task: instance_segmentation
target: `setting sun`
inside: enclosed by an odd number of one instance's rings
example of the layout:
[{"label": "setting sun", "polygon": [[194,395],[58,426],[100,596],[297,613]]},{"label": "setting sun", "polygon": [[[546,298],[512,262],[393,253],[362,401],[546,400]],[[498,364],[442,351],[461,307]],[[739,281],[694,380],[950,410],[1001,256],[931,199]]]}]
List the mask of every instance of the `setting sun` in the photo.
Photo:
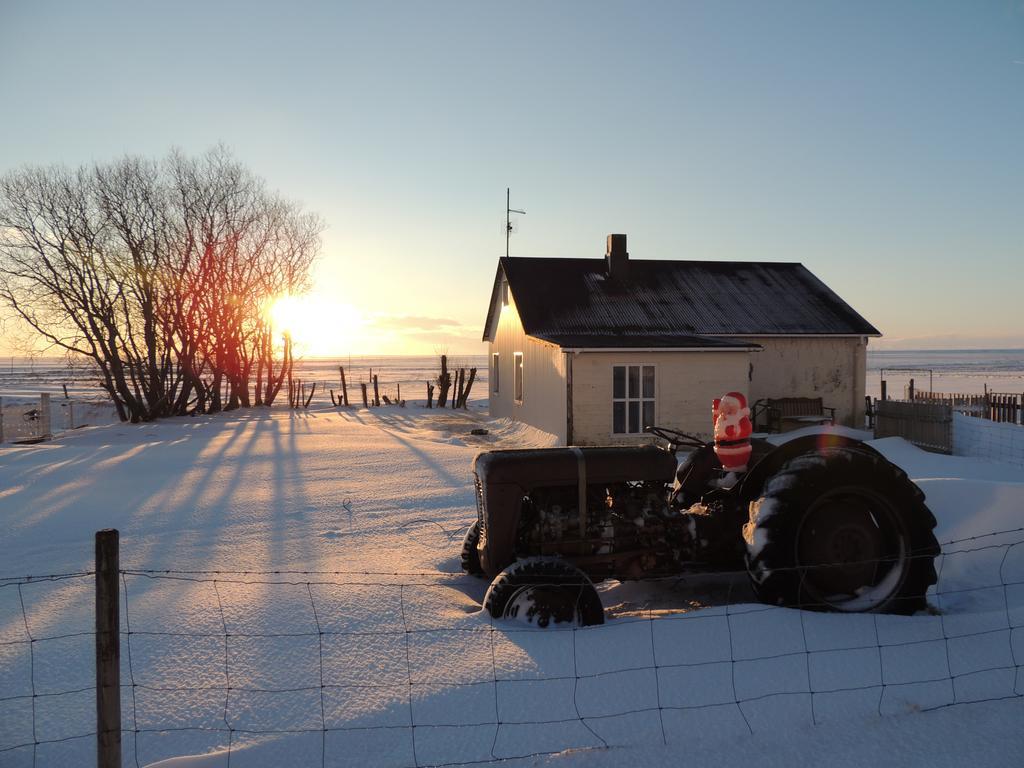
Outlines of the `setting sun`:
[{"label": "setting sun", "polygon": [[346,351],[345,344],[365,323],[363,316],[355,307],[316,294],[300,295],[288,295],[279,297],[272,302],[267,313],[277,333],[290,333],[295,347],[296,354],[320,357],[339,355]]}]

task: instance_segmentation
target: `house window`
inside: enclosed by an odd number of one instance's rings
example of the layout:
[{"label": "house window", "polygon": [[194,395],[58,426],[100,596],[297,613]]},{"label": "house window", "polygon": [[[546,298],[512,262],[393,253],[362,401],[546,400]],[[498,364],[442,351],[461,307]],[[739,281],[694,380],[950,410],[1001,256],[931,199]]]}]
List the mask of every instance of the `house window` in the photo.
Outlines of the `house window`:
[{"label": "house window", "polygon": [[618,365],[613,367],[613,400],[612,404],[613,434],[640,434],[645,427],[655,424],[655,365]]},{"label": "house window", "polygon": [[514,398],[516,402],[521,403],[523,402],[523,352],[514,352]]},{"label": "house window", "polygon": [[501,282],[501,292],[502,306],[509,306],[509,291],[508,284],[507,280],[503,278]]},{"label": "house window", "polygon": [[491,370],[491,378],[492,384],[491,389],[493,393],[499,393],[499,385],[500,381],[499,376],[500,371],[499,366],[499,353],[492,353]]}]

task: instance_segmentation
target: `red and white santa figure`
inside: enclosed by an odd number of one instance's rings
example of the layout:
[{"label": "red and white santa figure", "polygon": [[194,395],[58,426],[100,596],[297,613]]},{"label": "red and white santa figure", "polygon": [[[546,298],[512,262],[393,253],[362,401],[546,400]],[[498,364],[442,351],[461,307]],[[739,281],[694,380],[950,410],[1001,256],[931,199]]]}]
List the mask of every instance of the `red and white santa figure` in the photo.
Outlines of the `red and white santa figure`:
[{"label": "red and white santa figure", "polygon": [[749,417],[750,413],[745,396],[739,392],[729,392],[721,398],[713,400],[714,450],[724,469],[731,472],[745,472],[752,450],[750,439],[752,425]]}]

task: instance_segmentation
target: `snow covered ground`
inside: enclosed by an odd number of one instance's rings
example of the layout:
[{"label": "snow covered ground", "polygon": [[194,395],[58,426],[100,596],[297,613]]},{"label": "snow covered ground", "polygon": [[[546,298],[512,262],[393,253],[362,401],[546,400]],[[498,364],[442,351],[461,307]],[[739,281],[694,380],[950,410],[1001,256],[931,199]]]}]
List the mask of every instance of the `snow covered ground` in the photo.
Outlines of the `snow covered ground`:
[{"label": "snow covered ground", "polygon": [[959,350],[903,350],[881,349],[869,346],[867,357],[866,395],[880,397],[881,380],[886,379],[889,398],[904,397],[904,389],[913,377],[917,391],[927,390],[946,393],[980,394],[984,391],[1019,394],[1024,391],[1024,349]]},{"label": "snow covered ground", "polygon": [[[0,553],[0,647],[0,761],[1,766],[93,765],[92,578],[23,581],[23,575],[71,574],[92,568],[93,532],[109,526],[121,531],[124,765],[225,766],[404,766],[464,763],[531,755],[505,764],[546,766],[719,765],[741,760],[767,765],[935,764],[1013,765],[1024,757],[1024,543],[1024,472],[997,463],[927,454],[896,438],[873,443],[919,482],[937,519],[945,552],[932,614],[909,617],[816,614],[758,606],[741,576],[601,585],[610,620],[604,627],[547,631],[490,621],[478,607],[487,584],[459,573],[457,555],[462,533],[475,514],[469,464],[480,449],[548,445],[551,437],[505,421],[487,419],[477,402],[469,413],[418,408],[238,412],[140,425],[106,425],[77,430],[40,446],[0,446]],[[491,429],[488,437],[468,434],[479,425]]]},{"label": "snow covered ground", "polygon": [[[42,409],[40,394],[50,394],[50,432],[55,434],[88,425],[112,424],[118,421],[112,402],[100,387],[98,371],[83,361],[73,363],[61,357],[0,358],[0,443],[31,440],[42,436],[44,426],[38,415]],[[360,385],[366,384],[369,398],[373,397],[373,375],[378,376],[378,391],[381,398],[402,399],[411,404],[426,405],[427,381],[435,382],[439,372],[439,355],[425,356],[391,356],[299,359],[295,361],[294,380],[302,383],[312,399],[312,406],[327,406],[333,395],[341,398],[340,366],[345,368],[349,401],[354,404],[361,402]],[[487,357],[482,355],[448,356],[449,368],[453,375],[461,368],[468,374],[475,367],[476,373],[468,402],[477,409],[486,408],[488,392]]]}]

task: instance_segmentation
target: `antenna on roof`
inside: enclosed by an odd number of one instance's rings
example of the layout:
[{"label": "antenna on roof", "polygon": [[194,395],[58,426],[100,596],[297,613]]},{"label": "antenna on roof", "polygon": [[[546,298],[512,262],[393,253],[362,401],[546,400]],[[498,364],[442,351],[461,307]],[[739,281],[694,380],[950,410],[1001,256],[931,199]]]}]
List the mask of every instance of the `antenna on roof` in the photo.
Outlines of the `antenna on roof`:
[{"label": "antenna on roof", "polygon": [[525,210],[511,209],[510,204],[510,188],[507,188],[506,203],[506,217],[505,226],[506,248],[506,257],[509,257],[509,241],[510,235],[514,230],[515,226],[510,218],[512,213],[523,215],[525,215]]}]

